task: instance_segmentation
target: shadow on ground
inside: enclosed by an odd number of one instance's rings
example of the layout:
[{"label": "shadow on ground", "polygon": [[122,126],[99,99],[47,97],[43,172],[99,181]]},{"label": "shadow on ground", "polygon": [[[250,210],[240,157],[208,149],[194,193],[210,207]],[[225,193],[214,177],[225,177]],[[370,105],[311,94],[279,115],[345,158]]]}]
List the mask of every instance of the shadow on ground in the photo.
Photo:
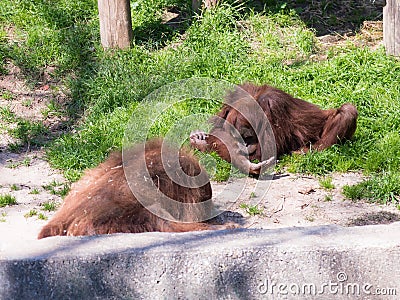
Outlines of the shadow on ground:
[{"label": "shadow on ground", "polygon": [[288,0],[284,1],[276,0],[262,0],[258,1],[248,1],[247,6],[257,11],[265,9],[275,13],[281,10],[286,10],[293,9],[305,23],[309,27],[315,29],[317,36],[321,36],[335,33],[344,34],[353,33],[359,31],[364,21],[381,20],[384,1],[364,0],[356,0],[352,1],[348,0],[343,1],[337,0],[310,1],[302,0]]}]

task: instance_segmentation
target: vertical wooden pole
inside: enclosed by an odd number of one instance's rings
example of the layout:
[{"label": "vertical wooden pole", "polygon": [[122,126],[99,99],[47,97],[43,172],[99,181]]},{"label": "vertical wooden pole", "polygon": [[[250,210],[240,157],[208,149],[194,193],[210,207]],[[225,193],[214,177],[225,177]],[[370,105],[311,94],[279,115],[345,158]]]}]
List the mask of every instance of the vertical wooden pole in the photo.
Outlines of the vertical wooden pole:
[{"label": "vertical wooden pole", "polygon": [[400,0],[386,0],[386,5],[383,9],[383,29],[384,43],[386,50],[387,54],[391,55],[400,56]]},{"label": "vertical wooden pole", "polygon": [[202,0],[192,0],[192,10],[197,13],[200,11],[201,4]]},{"label": "vertical wooden pole", "polygon": [[203,2],[203,4],[206,9],[211,8],[216,6],[219,0],[192,0],[192,7],[193,11],[198,12],[199,12],[202,4]]},{"label": "vertical wooden pole", "polygon": [[104,48],[129,48],[133,37],[130,4],[130,0],[98,0],[98,5],[100,25],[100,30],[101,42]]}]

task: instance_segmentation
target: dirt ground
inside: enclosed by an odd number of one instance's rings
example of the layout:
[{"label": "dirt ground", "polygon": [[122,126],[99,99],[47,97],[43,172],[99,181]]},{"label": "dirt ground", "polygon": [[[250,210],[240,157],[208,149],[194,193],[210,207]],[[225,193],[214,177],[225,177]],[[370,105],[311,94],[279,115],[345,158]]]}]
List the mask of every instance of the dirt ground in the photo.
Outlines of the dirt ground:
[{"label": "dirt ground", "polygon": [[[246,187],[236,203],[229,208],[230,212],[225,213],[221,218],[236,221],[245,227],[258,228],[272,228],[294,226],[309,226],[327,224],[336,224],[347,226],[388,223],[400,220],[400,211],[393,205],[385,205],[371,204],[363,201],[353,202],[345,199],[342,193],[343,185],[359,183],[363,178],[362,174],[355,173],[332,174],[333,189],[329,190],[324,189],[319,182],[319,178],[294,174],[279,174],[269,182],[266,193],[261,197],[264,192],[252,192],[258,180],[252,179],[235,179],[237,184],[247,180]],[[17,204],[0,208],[0,234],[2,241],[10,242],[18,240],[35,240],[40,229],[54,213],[54,211],[45,210],[45,203],[60,205],[62,201],[59,191],[63,189],[65,180],[59,170],[52,169],[46,160],[44,149],[27,145],[20,152],[13,152],[10,146],[16,141],[7,133],[15,124],[0,119],[0,195],[9,194],[15,197]],[[69,99],[58,82],[52,82],[51,68],[44,73],[42,81],[33,87],[28,87],[19,69],[9,64],[9,74],[0,77],[0,109],[7,108],[18,117],[43,122],[50,130],[53,136],[62,134],[64,118],[56,115],[42,113],[52,101],[60,103]],[[326,49],[350,42],[375,48],[382,42],[382,22],[365,22],[363,28],[357,36],[326,35],[319,37],[321,53]],[[230,183],[214,183],[213,192],[215,196]],[[259,209],[251,216],[242,204],[252,205],[256,203]],[[318,57],[319,61],[325,59],[323,54]]]}]

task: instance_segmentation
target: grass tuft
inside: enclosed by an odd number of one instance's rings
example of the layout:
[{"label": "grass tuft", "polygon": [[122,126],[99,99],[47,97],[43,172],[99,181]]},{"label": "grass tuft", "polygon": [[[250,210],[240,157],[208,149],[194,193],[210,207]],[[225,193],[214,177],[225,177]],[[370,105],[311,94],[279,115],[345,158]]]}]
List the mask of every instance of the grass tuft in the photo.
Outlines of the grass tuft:
[{"label": "grass tuft", "polygon": [[26,218],[27,218],[35,216],[38,214],[37,210],[33,209],[31,210],[23,216],[25,217]]},{"label": "grass tuft", "polygon": [[243,203],[241,205],[240,203],[240,208],[244,209],[248,215],[249,214],[251,216],[261,215],[263,213],[263,209],[258,207],[258,205],[250,205]]},{"label": "grass tuft", "polygon": [[332,177],[324,177],[319,179],[319,183],[321,187],[327,190],[331,190],[335,188],[334,184],[332,182]]},{"label": "grass tuft", "polygon": [[49,218],[47,216],[42,213],[38,213],[38,219],[42,220],[46,220]]},{"label": "grass tuft", "polygon": [[42,209],[46,211],[55,211],[57,209],[58,205],[56,202],[52,201],[51,202],[47,202],[42,204]]},{"label": "grass tuft", "polygon": [[17,204],[16,199],[15,197],[9,194],[2,194],[4,195],[0,195],[0,207],[4,207],[10,205],[15,205]]},{"label": "grass tuft", "polygon": [[31,194],[35,195],[40,194],[39,190],[36,188],[33,189],[33,190],[28,193]]},{"label": "grass tuft", "polygon": [[347,185],[343,187],[343,194],[350,199],[355,200],[366,199],[372,202],[377,202],[385,204],[388,203],[399,203],[400,187],[400,172],[385,172],[378,174],[374,174],[368,179],[358,184],[351,186]]}]

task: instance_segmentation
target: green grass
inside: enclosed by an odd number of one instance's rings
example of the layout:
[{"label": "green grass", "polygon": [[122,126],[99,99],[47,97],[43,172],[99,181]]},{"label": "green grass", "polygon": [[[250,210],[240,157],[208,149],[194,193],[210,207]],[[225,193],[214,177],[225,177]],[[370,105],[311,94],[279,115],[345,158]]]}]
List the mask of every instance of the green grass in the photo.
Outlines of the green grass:
[{"label": "green grass", "polygon": [[371,202],[378,201],[382,203],[399,203],[400,187],[400,172],[383,172],[381,173],[375,173],[368,179],[356,185],[352,186],[344,186],[343,191],[344,195],[349,198],[355,200],[365,199],[369,199]]},{"label": "green grass", "polygon": [[48,104],[46,108],[41,111],[43,112],[41,112],[44,118],[46,118],[50,116],[63,116],[61,104],[57,103],[53,98]]},{"label": "green grass", "polygon": [[46,220],[49,218],[47,216],[42,213],[38,213],[38,219],[42,220]]},{"label": "green grass", "polygon": [[33,209],[31,210],[23,216],[25,217],[26,218],[27,218],[35,216],[38,214],[37,210]]},{"label": "green grass", "polygon": [[11,111],[10,107],[6,106],[8,107],[0,107],[0,115],[3,122],[7,122],[7,123],[11,122],[15,122],[17,119],[17,118],[13,112]]},{"label": "green grass", "polygon": [[17,122],[16,127],[9,130],[9,134],[13,137],[18,139],[22,145],[38,145],[36,146],[42,145],[45,137],[49,132],[45,125],[39,121],[35,121],[35,122],[27,120],[20,118]]},{"label": "green grass", "polygon": [[28,100],[24,100],[22,103],[22,105],[29,108],[29,106],[30,108],[32,104],[32,100],[30,99],[26,99]]},{"label": "green grass", "polygon": [[332,182],[332,178],[327,176],[328,177],[324,177],[319,179],[319,183],[321,187],[327,190],[330,190],[335,188],[334,184]]},{"label": "green grass", "polygon": [[39,190],[36,188],[33,189],[33,190],[28,193],[31,194],[35,195],[40,194]]},{"label": "green grass", "polygon": [[6,212],[3,212],[1,213],[0,222],[4,223],[2,222],[6,222],[6,218],[4,218],[8,215],[7,214]]},{"label": "green grass", "polygon": [[13,205],[17,204],[16,199],[15,197],[9,194],[2,194],[4,195],[0,195],[0,207],[4,207],[9,205]]},{"label": "green grass", "polygon": [[[6,106],[7,107],[0,107],[0,114],[1,120],[6,124],[0,124],[0,128],[6,129],[9,135],[17,139],[17,142],[13,145],[11,145],[11,148],[16,148],[13,150],[17,150],[22,146],[26,145],[33,146],[39,146],[43,145],[47,135],[49,134],[49,130],[42,122],[36,121],[32,121],[16,116],[16,114],[11,111],[10,107]],[[1,96],[4,98],[5,93]],[[14,126],[10,126],[11,123]]]},{"label": "green grass", "polygon": [[47,202],[42,204],[42,209],[46,211],[55,211],[57,209],[58,205],[56,202],[52,201],[51,202]]},{"label": "green grass", "polygon": [[9,100],[9,101],[13,99],[15,97],[12,93],[8,91],[5,91],[1,93],[1,98],[5,100]]},{"label": "green grass", "polygon": [[[68,192],[70,187],[69,184],[65,183],[59,183],[55,181],[52,181],[52,182],[46,185],[42,186],[44,190],[45,190],[51,193],[50,194],[59,196],[64,197],[66,196]],[[45,207],[49,207],[49,203],[44,203]]]},{"label": "green grass", "polygon": [[[5,166],[12,169],[17,168],[21,166],[25,166],[26,167],[30,166],[31,162],[31,158],[25,158],[21,161],[11,162]],[[16,148],[19,148],[18,144],[17,146],[16,144]]]},{"label": "green grass", "polygon": [[10,188],[12,191],[16,191],[20,190],[20,186],[19,186],[15,184],[14,184],[13,185],[12,184]]},{"label": "green grass", "polygon": [[240,203],[240,208],[244,209],[246,213],[250,215],[251,216],[261,215],[263,211],[263,209],[258,207],[257,205],[250,205],[243,203],[241,205]]},{"label": "green grass", "polygon": [[8,50],[7,39],[7,35],[5,31],[0,27],[0,75],[2,74],[6,74],[7,72],[5,68],[6,59]]},{"label": "green grass", "polygon": [[[70,91],[70,100],[63,112],[57,107],[48,108],[72,117],[73,122],[69,131],[46,146],[51,166],[62,169],[69,180],[77,180],[85,169],[95,166],[107,156],[110,151],[121,148],[125,127],[135,109],[147,95],[162,86],[183,79],[197,76],[224,80],[234,83],[249,81],[257,83],[268,83],[325,108],[336,107],[346,102],[354,103],[359,111],[358,127],[353,140],[319,153],[311,152],[305,155],[282,156],[278,168],[296,172],[326,175],[332,172],[363,171],[370,178],[359,185],[345,188],[345,195],[353,199],[369,199],[373,201],[397,201],[400,194],[400,154],[400,84],[400,61],[386,55],[382,47],[375,50],[350,44],[321,53],[314,30],[306,25],[318,23],[318,19],[305,23],[300,18],[302,5],[292,6],[293,2],[265,1],[265,10],[251,10],[252,2],[223,2],[216,8],[196,16],[191,14],[189,1],[157,0],[140,0],[131,2],[134,40],[130,50],[103,51],[100,45],[98,16],[95,0],[49,2],[43,0],[21,1],[2,0],[0,4],[0,58],[0,73],[5,60],[9,60],[21,68],[27,80],[35,84],[47,66],[56,66],[53,76],[64,82]],[[195,102],[188,101],[170,108],[152,128],[152,135],[165,134],[176,120],[199,111],[212,114],[219,108],[219,99]],[[17,120],[17,126],[12,133],[23,143],[41,142],[40,136],[46,135],[46,128],[32,122]],[[162,23],[162,14],[165,8],[177,6],[185,16],[178,29]],[[230,167],[218,159],[214,179],[223,180],[229,177]],[[0,113],[12,121],[14,117],[10,110],[1,108]],[[333,7],[327,7],[321,13],[329,13],[335,10],[336,1]],[[327,54],[327,59],[317,60],[310,57]],[[140,115],[136,122],[146,122],[146,115]],[[6,32],[12,32],[12,38],[7,37]],[[360,19],[359,11],[355,19]]]},{"label": "green grass", "polygon": [[57,65],[59,68],[59,72],[74,71],[81,66],[85,62],[87,55],[91,51],[92,42],[98,31],[97,24],[97,15],[95,2],[90,0],[76,1],[59,1],[56,3],[44,0],[28,1],[8,1],[2,1],[0,8],[0,19],[1,23],[6,25],[10,24],[14,27],[13,34],[13,40],[7,45],[4,56],[10,58],[19,66],[24,69],[29,78],[34,79],[38,79],[41,69],[47,65]]}]

